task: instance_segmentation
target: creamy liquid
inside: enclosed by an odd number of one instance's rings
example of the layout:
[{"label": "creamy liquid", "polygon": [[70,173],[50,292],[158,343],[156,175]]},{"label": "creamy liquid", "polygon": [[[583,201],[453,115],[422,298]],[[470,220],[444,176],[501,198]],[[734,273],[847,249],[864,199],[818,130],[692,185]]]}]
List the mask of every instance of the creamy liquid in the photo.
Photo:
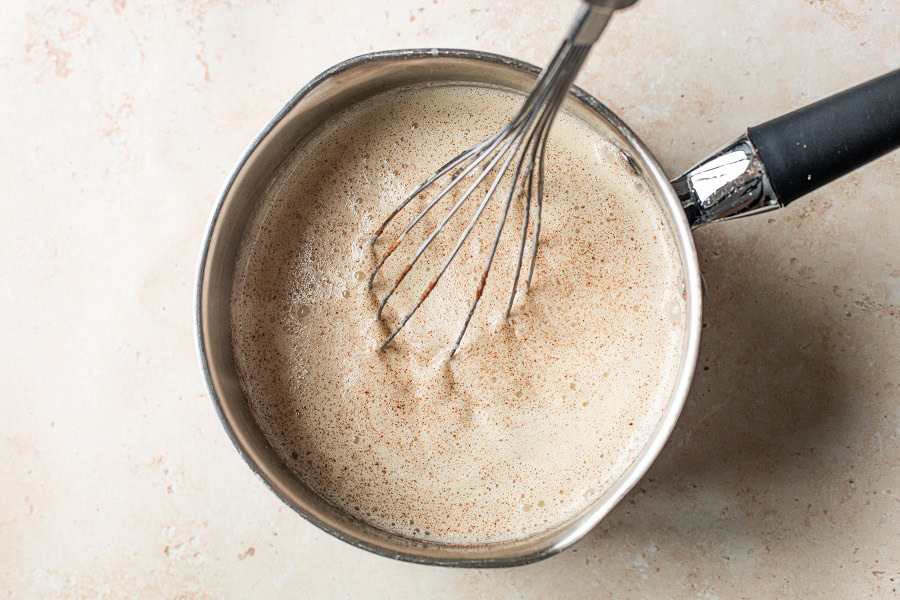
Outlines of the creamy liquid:
[{"label": "creamy liquid", "polygon": [[[425,236],[444,217],[466,186],[436,206],[396,251],[368,293],[365,282],[378,257],[433,195],[407,206],[372,250],[367,241],[388,212],[449,157],[501,128],[520,105],[523,97],[502,91],[456,85],[395,91],[359,103],[324,124],[296,150],[273,180],[242,245],[232,296],[233,346],[243,391],[267,440],[296,475],[333,504],[379,528],[413,538],[459,544],[496,542],[529,536],[575,515],[596,500],[632,463],[672,392],[683,343],[683,288],[678,251],[653,196],[605,138],[571,115],[560,113],[550,134],[540,244],[532,290],[525,295],[523,276],[510,322],[502,319],[513,277],[524,212],[524,196],[515,196],[485,292],[457,356],[446,360],[472,299],[491,246],[506,195],[502,186],[441,282],[390,346],[383,352],[376,347],[419,296],[451,250],[485,192],[475,194],[415,266],[386,307],[383,324],[373,320],[378,302]],[[535,209],[533,205],[524,271],[530,258]]]}]

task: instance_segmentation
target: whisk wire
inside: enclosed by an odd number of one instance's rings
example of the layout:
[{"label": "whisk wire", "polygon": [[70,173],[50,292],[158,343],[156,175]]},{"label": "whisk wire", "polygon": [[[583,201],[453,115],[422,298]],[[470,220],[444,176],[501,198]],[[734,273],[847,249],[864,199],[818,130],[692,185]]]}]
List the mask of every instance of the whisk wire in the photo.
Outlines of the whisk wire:
[{"label": "whisk wire", "polygon": [[[487,280],[508,215],[509,209],[516,190],[521,169],[536,134],[543,136],[553,119],[563,98],[567,92],[589,48],[574,47],[572,64],[567,65],[563,62],[561,70],[564,85],[550,86],[544,91],[543,96],[550,92],[551,101],[543,105],[543,109],[533,113],[523,128],[521,135],[524,139],[524,134],[531,130],[527,143],[514,172],[507,199],[503,209],[488,259],[477,287],[475,295],[460,332],[448,357],[452,358],[459,347],[483,293]],[[510,300],[504,317],[508,318],[515,295],[519,273],[517,268]],[[520,246],[519,268],[524,246],[528,223],[527,209]],[[530,125],[540,115],[538,125],[532,130]],[[571,45],[563,55],[562,61],[566,61]]]},{"label": "whisk wire", "polygon": [[[438,272],[420,296],[413,308],[406,314],[398,325],[380,347],[382,349],[394,338],[428,297],[458,253],[467,238],[476,224],[500,182],[502,175],[515,155],[515,151],[508,156],[501,170],[501,175],[494,179],[469,224],[461,235],[455,247]],[[402,279],[414,263],[467,199],[484,178],[503,157],[516,139],[521,136],[516,135],[507,141],[501,150],[490,163],[484,172],[460,199],[447,216],[417,251],[416,255],[401,275],[400,279]],[[396,284],[392,290],[396,289]]]},{"label": "whisk wire", "polygon": [[[568,90],[568,86],[560,86],[547,109],[543,112],[534,132],[538,132],[536,143],[527,148],[531,153],[530,162],[528,170],[527,195],[516,268],[509,299],[505,313],[505,318],[509,318],[518,288],[527,236],[527,232],[530,221],[531,206],[534,183],[535,165],[537,154],[540,148],[541,161],[538,172],[538,191],[537,196],[538,208],[532,245],[532,262],[527,280],[526,293],[530,289],[530,285],[534,262],[539,242],[540,226],[540,208],[543,198],[543,162],[548,134],[557,110]],[[576,73],[588,52],[585,48],[584,56],[578,57],[578,62],[573,68]]]},{"label": "whisk wire", "polygon": [[[479,148],[488,142],[492,142],[500,135],[496,134],[465,151],[449,162],[418,188],[399,205],[385,220],[370,240],[370,244],[372,247],[393,218],[414,199],[435,181],[461,163],[463,164],[452,177],[450,184],[436,196],[403,231],[395,242],[388,247],[371,273],[367,285],[367,289],[371,290],[375,276],[386,261],[415,226],[458,182],[469,174],[487,153],[477,154]],[[474,158],[478,159],[474,163],[466,166],[465,162]]]},{"label": "whisk wire", "polygon": [[[421,256],[460,208],[492,170],[495,165],[501,159],[515,139],[513,136],[503,147],[493,160],[489,162],[482,172],[455,204],[447,215],[422,244],[401,272],[380,304],[375,318],[380,319],[383,309],[388,301]],[[421,304],[427,298],[437,281],[436,279],[427,289],[425,293],[409,314],[405,316],[397,330],[382,344],[383,348],[403,326]],[[399,244],[405,236],[405,231],[392,246],[380,262],[379,267]],[[468,169],[473,168],[490,153],[485,153],[474,162]],[[457,253],[458,247],[447,261],[447,265]],[[445,267],[440,272],[438,277],[443,274]],[[448,191],[455,183],[448,187]],[[491,187],[492,192],[495,186]]]}]

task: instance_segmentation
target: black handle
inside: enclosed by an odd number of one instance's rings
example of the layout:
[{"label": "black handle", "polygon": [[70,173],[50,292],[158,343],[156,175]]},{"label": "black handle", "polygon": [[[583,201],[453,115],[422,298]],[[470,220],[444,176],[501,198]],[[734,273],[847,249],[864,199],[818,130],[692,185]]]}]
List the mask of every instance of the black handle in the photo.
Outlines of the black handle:
[{"label": "black handle", "polygon": [[748,134],[766,168],[773,190],[782,203],[786,204],[888,152],[900,145],[900,68],[884,75],[757,126],[749,128]]}]

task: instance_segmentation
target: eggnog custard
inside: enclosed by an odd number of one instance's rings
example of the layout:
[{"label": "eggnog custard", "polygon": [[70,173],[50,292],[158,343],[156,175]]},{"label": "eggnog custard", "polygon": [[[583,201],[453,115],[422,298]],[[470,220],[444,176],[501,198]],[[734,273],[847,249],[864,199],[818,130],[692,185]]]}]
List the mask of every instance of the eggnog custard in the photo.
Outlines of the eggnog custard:
[{"label": "eggnog custard", "polygon": [[[375,527],[411,538],[454,544],[482,544],[522,538],[559,524],[585,509],[624,474],[655,427],[675,385],[685,335],[682,263],[669,226],[653,195],[605,137],[574,116],[560,112],[549,136],[539,250],[531,289],[525,294],[523,275],[510,320],[503,319],[516,265],[526,197],[516,193],[483,296],[457,355],[446,360],[478,286],[507,196],[501,186],[439,284],[398,336],[382,352],[377,347],[415,302],[456,244],[487,190],[477,190],[430,246],[388,302],[381,323],[374,318],[378,303],[426,237],[436,227],[469,184],[459,185],[418,224],[366,290],[367,279],[383,252],[435,194],[416,199],[394,220],[372,249],[368,241],[389,212],[447,159],[502,128],[522,104],[522,95],[483,87],[445,85],[396,90],[359,102],[321,125],[299,145],[270,183],[243,238],[232,291],[232,344],[243,393],[266,439],[298,478],[332,504]],[[536,207],[532,205],[524,269],[530,259]]]}]

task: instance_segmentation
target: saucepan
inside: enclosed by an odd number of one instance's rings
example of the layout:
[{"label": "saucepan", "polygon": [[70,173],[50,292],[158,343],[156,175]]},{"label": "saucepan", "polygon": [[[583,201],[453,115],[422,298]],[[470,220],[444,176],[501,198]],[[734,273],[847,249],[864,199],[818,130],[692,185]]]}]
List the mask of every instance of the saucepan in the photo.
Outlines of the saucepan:
[{"label": "saucepan", "polygon": [[300,515],[339,539],[378,554],[417,563],[463,567],[496,567],[520,565],[546,558],[572,545],[605,517],[646,472],[671,433],[685,401],[697,359],[701,326],[701,277],[691,229],[704,224],[778,208],[900,144],[900,70],[754,128],[671,182],[648,148],[620,118],[585,91],[573,87],[562,108],[596,129],[619,149],[619,157],[655,194],[679,249],[685,284],[684,338],[678,377],[667,405],[625,473],[591,505],[567,521],[526,539],[476,546],[458,546],[409,539],[385,532],[354,518],[322,499],[280,461],[253,419],[239,385],[232,352],[230,310],[232,278],[242,236],[273,174],[296,146],[323,121],[352,104],[388,90],[425,84],[458,83],[499,88],[527,94],[540,69],[503,56],[474,51],[428,49],[379,52],[352,58],[324,72],[299,91],[257,135],[232,170],[217,201],[202,245],[197,282],[195,322],[200,362],[211,397],[223,425],[240,454],[267,486]]}]

